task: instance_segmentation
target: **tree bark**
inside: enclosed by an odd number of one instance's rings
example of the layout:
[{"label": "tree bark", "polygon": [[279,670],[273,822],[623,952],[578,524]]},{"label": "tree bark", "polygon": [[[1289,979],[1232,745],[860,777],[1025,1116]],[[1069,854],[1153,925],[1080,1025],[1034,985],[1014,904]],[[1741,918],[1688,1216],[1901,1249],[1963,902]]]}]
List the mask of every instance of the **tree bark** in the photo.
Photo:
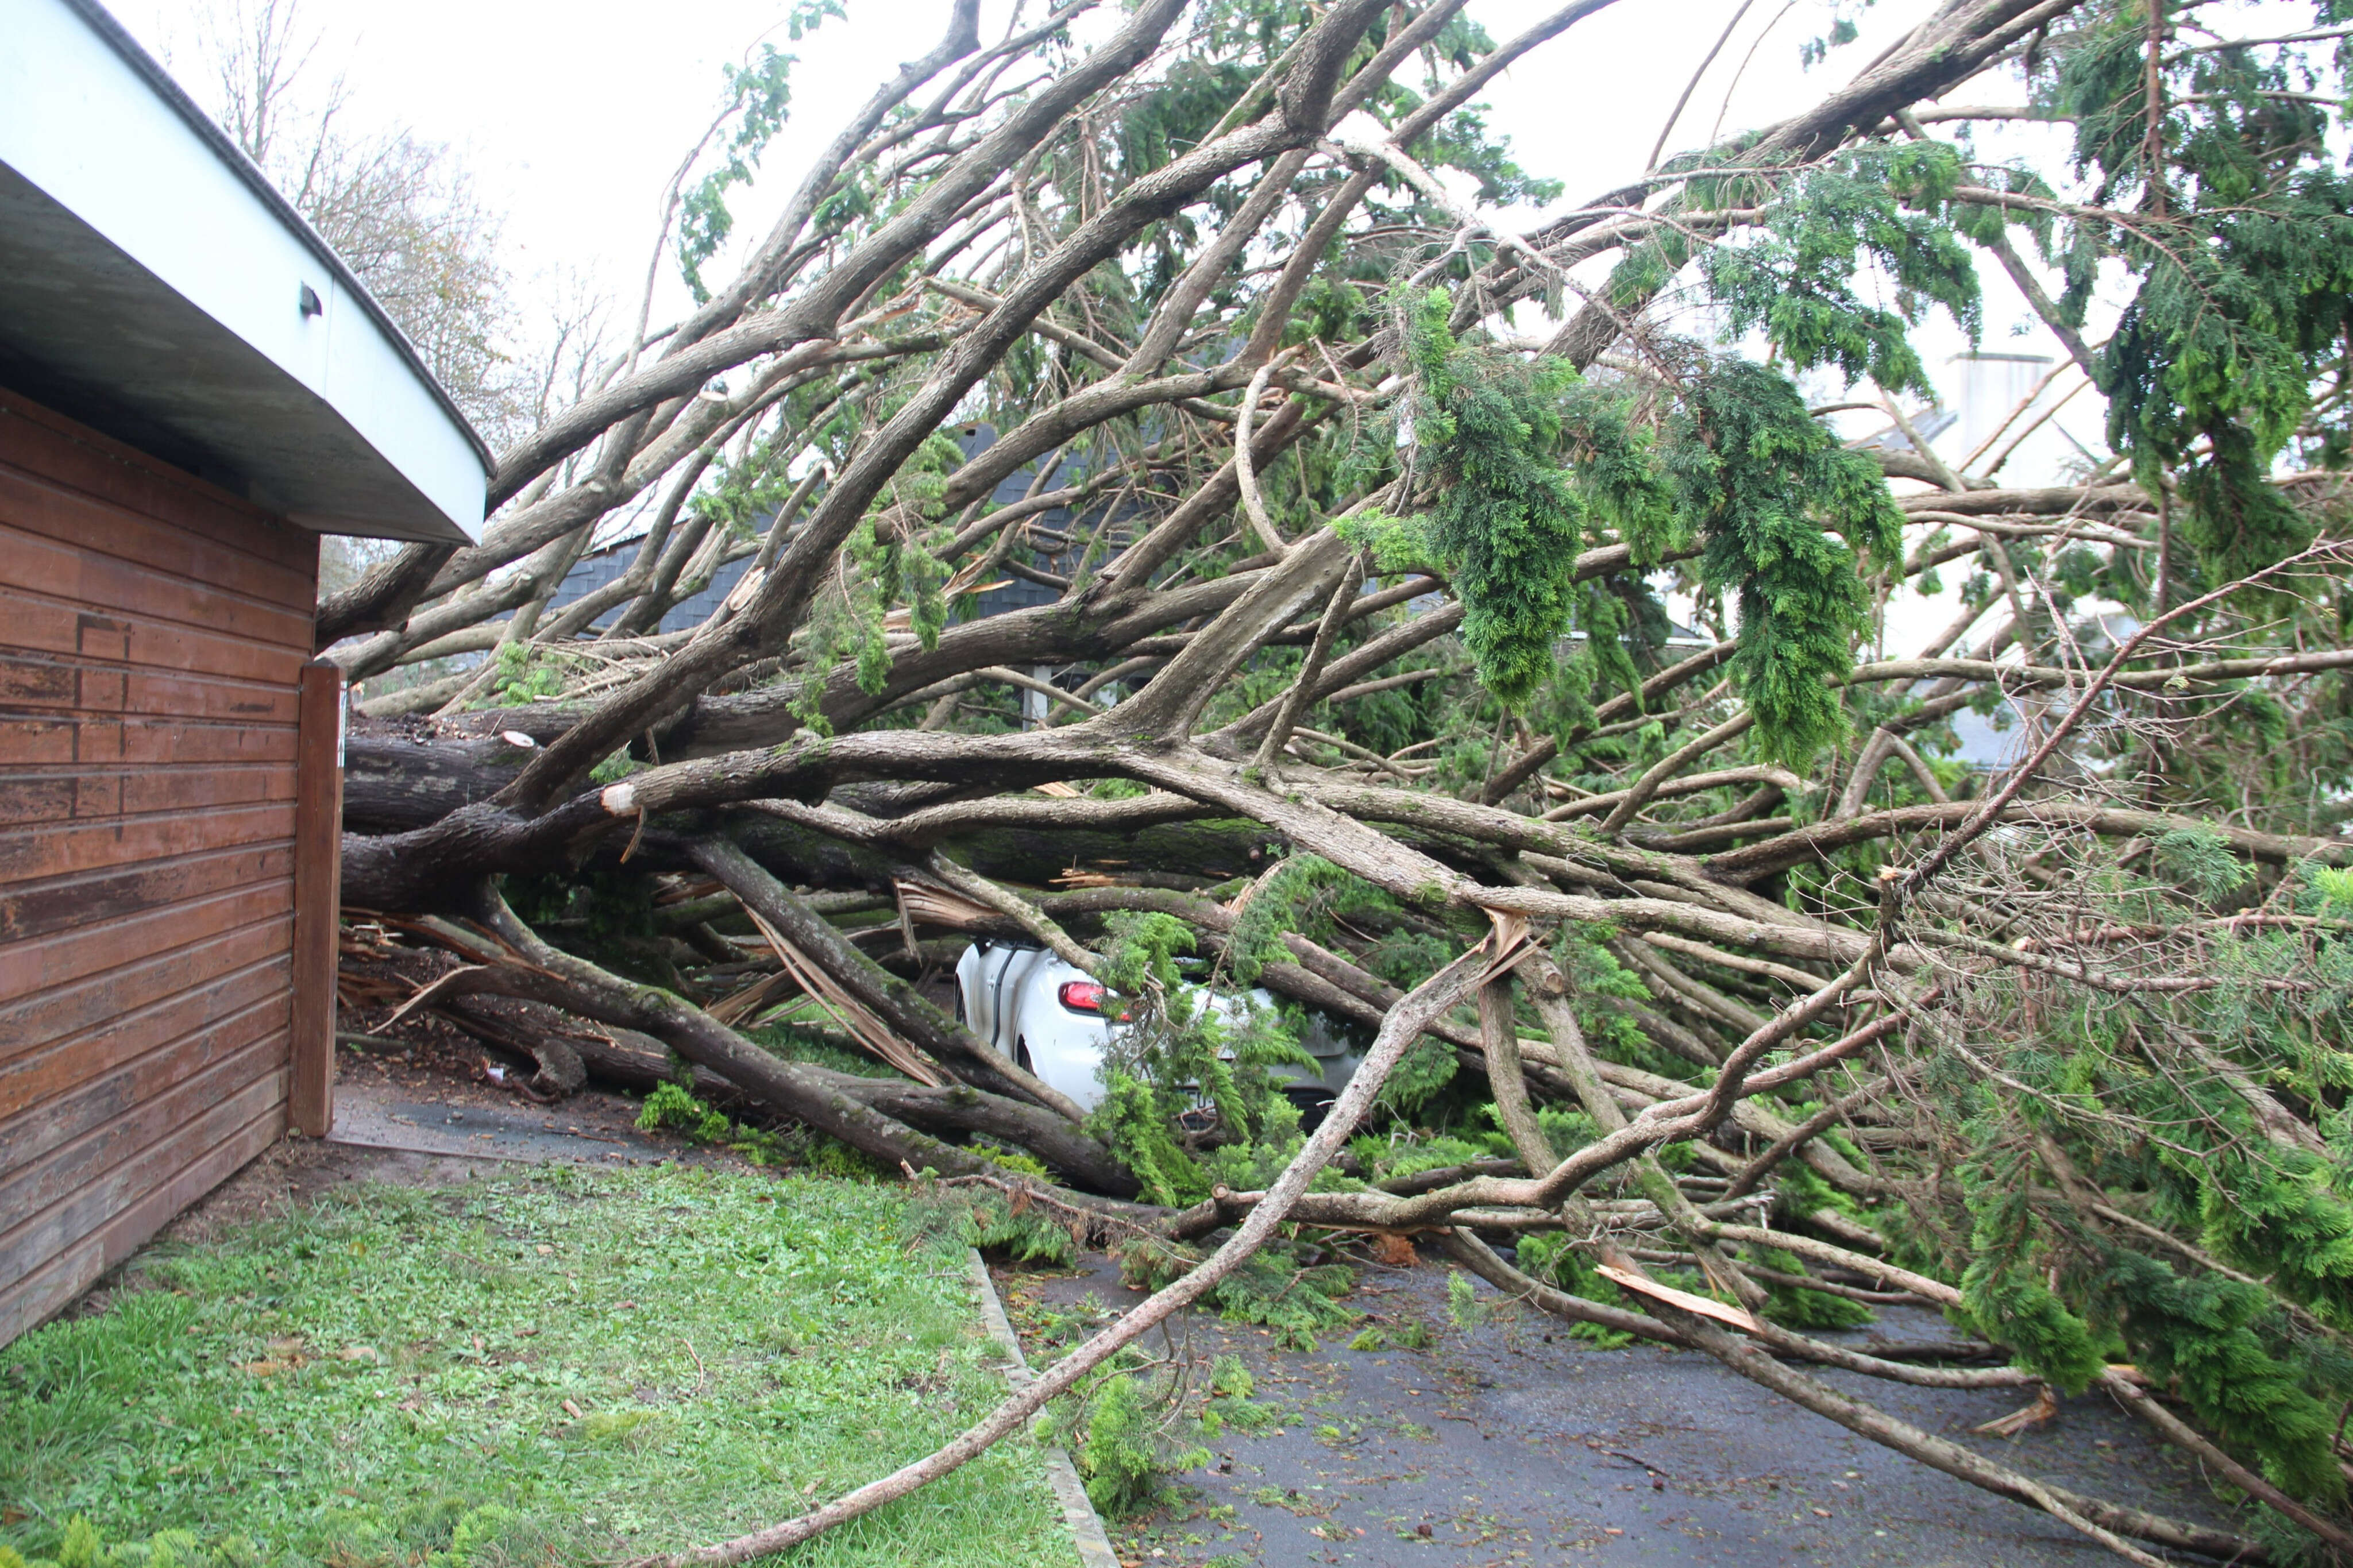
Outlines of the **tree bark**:
[{"label": "tree bark", "polygon": [[481,905],[488,925],[528,961],[528,965],[480,965],[452,972],[420,992],[408,1006],[437,1005],[443,998],[482,994],[520,997],[658,1038],[681,1057],[731,1081],[765,1104],[894,1167],[902,1166],[1021,1180],[978,1155],[921,1133],[868,1101],[893,1100],[945,1125],[968,1126],[982,1121],[1034,1149],[1081,1188],[1125,1199],[1139,1190],[1134,1179],[1114,1158],[1053,1111],[965,1088],[914,1095],[898,1080],[860,1079],[787,1061],[763,1050],[697,1009],[658,989],[630,984],[540,941],[491,892]]}]

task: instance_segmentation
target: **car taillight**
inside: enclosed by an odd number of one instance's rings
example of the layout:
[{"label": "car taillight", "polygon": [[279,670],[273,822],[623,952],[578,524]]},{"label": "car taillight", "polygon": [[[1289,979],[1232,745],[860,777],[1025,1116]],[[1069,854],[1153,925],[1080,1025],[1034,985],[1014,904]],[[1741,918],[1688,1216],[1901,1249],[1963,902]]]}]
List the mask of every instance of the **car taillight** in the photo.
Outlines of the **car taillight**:
[{"label": "car taillight", "polygon": [[[1103,1016],[1104,1000],[1108,993],[1102,984],[1089,980],[1063,982],[1058,988],[1058,999],[1064,1007],[1074,1012]],[[1113,1021],[1125,1022],[1129,1020],[1129,1015],[1124,1010]]]}]

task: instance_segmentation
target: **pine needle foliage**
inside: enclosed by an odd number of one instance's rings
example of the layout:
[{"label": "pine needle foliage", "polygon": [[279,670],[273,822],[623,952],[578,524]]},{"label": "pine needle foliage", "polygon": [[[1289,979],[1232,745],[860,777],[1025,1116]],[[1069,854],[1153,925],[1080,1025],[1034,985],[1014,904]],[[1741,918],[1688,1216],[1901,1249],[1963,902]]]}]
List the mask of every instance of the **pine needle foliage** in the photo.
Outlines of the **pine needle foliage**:
[{"label": "pine needle foliage", "polygon": [[1358,918],[1395,915],[1396,901],[1359,878],[1311,853],[1287,855],[1250,889],[1228,941],[1227,972],[1236,984],[1254,985],[1269,963],[1289,961],[1291,954],[1282,939],[1289,932],[1313,936],[1335,916]]},{"label": "pine needle foliage", "polygon": [[1070,1227],[1039,1206],[1018,1203],[995,1191],[928,1183],[919,1184],[909,1196],[901,1224],[907,1244],[951,1258],[971,1248],[1007,1257],[1017,1262],[1067,1266],[1077,1260],[1080,1244]]},{"label": "pine needle foliage", "polygon": [[2152,491],[2166,468],[2179,470],[2185,536],[2211,579],[2223,582],[2263,568],[2310,542],[2313,525],[2265,479],[2311,408],[2313,379],[2338,358],[2353,318],[2353,179],[2311,155],[2325,144],[2329,120],[2322,105],[2296,98],[2287,60],[2243,49],[2185,51],[2170,56],[2150,102],[2146,5],[2107,7],[2077,33],[2055,59],[2042,88],[2047,102],[2076,119],[2075,166],[2097,182],[2094,199],[2104,208],[2137,199],[2129,216],[2108,211],[2076,217],[2068,248],[2071,306],[2081,313],[2102,258],[2119,258],[2136,279],[2136,290],[2097,363],[2099,389],[2109,396],[2109,438]]},{"label": "pine needle foliage", "polygon": [[1105,1380],[1091,1404],[1079,1460],[1090,1500],[1100,1510],[1116,1516],[1135,1510],[1155,1499],[1159,1491],[1160,1452],[1155,1432],[1135,1378],[1119,1373]]},{"label": "pine needle foliage", "polygon": [[[1638,567],[1697,535],[1705,591],[1738,595],[1741,647],[1733,670],[1756,717],[1762,754],[1802,766],[1846,729],[1834,687],[1852,667],[1852,645],[1868,626],[1870,603],[1859,560],[1885,564],[1898,557],[1902,517],[1873,463],[1839,447],[1780,371],[1735,358],[1686,353],[1672,406],[1653,432],[1633,422],[1623,392],[1588,381],[1558,360],[1525,360],[1455,338],[1447,326],[1451,297],[1435,289],[1419,297],[1406,322],[1407,360],[1415,382],[1398,426],[1413,439],[1412,480],[1431,496],[1429,511],[1407,519],[1364,513],[1343,527],[1390,571],[1430,565],[1445,574],[1465,610],[1462,634],[1484,686],[1509,708],[1603,673],[1631,679],[1618,637],[1627,624],[1620,601],[1588,592],[1575,579],[1579,551],[1607,538],[1629,543]],[[1565,660],[1559,640],[1582,620],[1590,644],[1612,645]]]},{"label": "pine needle foliage", "polygon": [[1684,383],[1683,402],[1672,418],[1663,457],[1680,505],[1702,534],[1701,576],[1709,592],[1737,595],[1740,646],[1733,666],[1766,755],[1800,767],[1845,733],[1846,721],[1834,688],[1852,668],[1852,647],[1869,624],[1870,598],[1860,567],[1862,557],[1882,564],[1898,557],[1903,517],[1871,460],[1842,449],[1808,410],[1788,379],[1774,369],[1735,358],[1705,364]]},{"label": "pine needle foliage", "polygon": [[[1799,369],[1834,364],[1850,383],[1869,378],[1885,388],[1935,394],[1909,335],[1933,306],[1942,306],[1974,341],[1982,317],[1976,266],[1953,226],[1953,197],[1964,173],[1958,152],[1938,142],[1862,146],[1792,181],[1768,205],[1759,230],[1748,242],[1714,247],[1704,257],[1704,281],[1725,315],[1724,331],[1730,339],[1760,330],[1778,355]],[[1867,301],[1856,289],[1874,271],[1894,286],[1894,308]]]},{"label": "pine needle foliage", "polygon": [[[271,1552],[239,1535],[209,1543],[189,1530],[165,1530],[144,1541],[111,1543],[85,1515],[76,1514],[69,1521],[54,1556],[26,1559],[10,1546],[0,1543],[0,1568],[259,1568],[271,1560]],[[448,1552],[429,1554],[434,1568],[459,1568],[471,1560],[470,1548],[480,1545],[483,1531],[477,1528],[461,1542],[454,1541]],[[461,1524],[477,1525],[470,1514]]]},{"label": "pine needle foliage", "polygon": [[2112,1253],[2096,1288],[2099,1302],[2117,1322],[2137,1362],[2151,1376],[2178,1391],[2201,1422],[2229,1448],[2256,1455],[2265,1477],[2293,1496],[2329,1503],[2342,1497],[2346,1486],[2331,1448],[2337,1422],[2331,1410],[2308,1392],[2297,1366],[2273,1354],[2261,1331],[2276,1315],[2261,1287],[2215,1276],[2183,1277],[2160,1260],[2132,1251]]},{"label": "pine needle foliage", "polygon": [[1274,1011],[1242,1002],[1239,1014],[1208,1005],[1208,994],[1187,979],[1178,961],[1197,945],[1191,929],[1167,914],[1125,912],[1104,922],[1103,981],[1119,996],[1124,1021],[1111,1040],[1101,1072],[1106,1089],[1088,1125],[1134,1172],[1150,1201],[1178,1205],[1200,1200],[1220,1183],[1244,1190],[1271,1180],[1299,1142],[1298,1111],[1275,1086],[1271,1068],[1314,1065]]},{"label": "pine needle foliage", "polygon": [[[843,545],[843,569],[814,602],[808,622],[796,640],[804,658],[821,668],[845,657],[853,659],[859,689],[871,696],[886,689],[892,663],[886,629],[894,605],[904,605],[910,628],[926,651],[934,648],[949,617],[944,590],[950,571],[932,552],[945,545],[945,531],[908,521],[935,515],[945,473],[962,459],[960,451],[946,438],[934,437],[892,485],[894,518],[880,513],[862,519]],[[801,686],[791,710],[806,725],[821,735],[831,730],[822,709],[827,689],[821,682]]]},{"label": "pine needle foliage", "polygon": [[[1354,1285],[1355,1272],[1343,1263],[1329,1260],[1315,1244],[1297,1237],[1271,1244],[1249,1258],[1216,1286],[1207,1299],[1226,1321],[1271,1328],[1286,1347],[1314,1351],[1318,1334],[1341,1329],[1356,1321],[1361,1314],[1343,1300]],[[1155,1291],[1183,1275],[1201,1260],[1197,1248],[1141,1235],[1118,1248],[1123,1282]]]},{"label": "pine needle foliage", "polygon": [[[2260,930],[2194,957],[2185,946],[2168,968],[2211,970],[2216,984],[2127,1009],[2092,990],[1979,979],[1968,998],[1978,1050],[1999,1049],[1999,1078],[1978,1058],[1925,1069],[1919,1087],[1954,1133],[1937,1186],[1967,1212],[1939,1214],[1936,1200],[1876,1221],[1909,1230],[1913,1258],[1961,1284],[1959,1319],[2061,1389],[2081,1388],[2113,1362],[2132,1362],[2220,1443],[2295,1497],[2334,1507],[2346,1489],[2335,1452],[2336,1416],[2353,1394],[2353,1358],[2341,1336],[2353,1322],[2353,1207],[2343,1195],[2342,1116],[2326,1109],[2344,1100],[2346,991],[2353,983],[2341,929],[2329,924]],[[2147,879],[2112,873],[2088,881],[2103,917],[2174,943],[2194,941],[2211,902],[2237,898],[2246,872],[2215,835],[2182,830],[2158,840]],[[2281,1137],[2256,1116],[2257,1102],[2314,1105],[2335,1131],[2327,1154]],[[2320,916],[2339,877],[2306,867],[2281,902]],[[2145,1246],[2149,1225],[2196,1240],[2180,1261]]]},{"label": "pine needle foliage", "polygon": [[1409,408],[1417,477],[1434,489],[1432,509],[1388,542],[1391,555],[1405,546],[1446,571],[1465,609],[1462,635],[1486,687],[1509,706],[1524,703],[1552,675],[1556,641],[1567,628],[1576,604],[1574,563],[1585,542],[1588,507],[1556,456],[1563,433],[1560,396],[1577,378],[1573,368],[1555,360],[1526,361],[1458,341],[1448,327],[1452,297],[1436,288],[1414,301],[1406,323],[1406,359],[1416,380]]},{"label": "pine needle foliage", "polygon": [[1977,1331],[2010,1349],[2015,1362],[2066,1393],[2080,1393],[2106,1365],[2103,1344],[2089,1325],[2046,1286],[2023,1268],[2006,1267],[1995,1258],[1981,1258],[1963,1274],[1961,1310],[1957,1314]]},{"label": "pine needle foliage", "polygon": [[[1625,1293],[1614,1283],[1599,1274],[1592,1258],[1561,1235],[1539,1234],[1522,1238],[1516,1250],[1516,1267],[1571,1295],[1603,1305],[1626,1307]],[[1622,1349],[1636,1342],[1636,1336],[1591,1322],[1567,1322],[1565,1332],[1605,1350]]]},{"label": "pine needle foliage", "polygon": [[[1877,1314],[1868,1306],[1849,1297],[1775,1281],[1767,1283],[1763,1315],[1776,1324],[1801,1331],[1841,1331],[1862,1327],[1877,1321]],[[1786,1275],[1800,1278],[1806,1271],[1799,1258],[1780,1248],[1746,1248],[1761,1266]]]}]

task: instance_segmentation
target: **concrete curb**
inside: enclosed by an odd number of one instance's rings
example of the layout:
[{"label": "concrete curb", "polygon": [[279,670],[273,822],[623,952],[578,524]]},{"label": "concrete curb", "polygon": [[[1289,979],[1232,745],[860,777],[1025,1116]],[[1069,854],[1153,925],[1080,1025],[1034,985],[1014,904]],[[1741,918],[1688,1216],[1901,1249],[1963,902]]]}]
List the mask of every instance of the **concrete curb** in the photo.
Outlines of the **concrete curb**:
[{"label": "concrete curb", "polygon": [[[1045,1448],[1049,1479],[1073,1538],[1082,1568],[1120,1568],[1101,1521],[1068,1454],[1057,1444]],[[1028,1387],[1033,1380],[1018,1341],[1007,1316],[982,1257],[976,1250],[969,1250],[970,1272],[977,1289],[984,1322],[1008,1360],[1004,1370],[1009,1384],[1018,1391]]]}]

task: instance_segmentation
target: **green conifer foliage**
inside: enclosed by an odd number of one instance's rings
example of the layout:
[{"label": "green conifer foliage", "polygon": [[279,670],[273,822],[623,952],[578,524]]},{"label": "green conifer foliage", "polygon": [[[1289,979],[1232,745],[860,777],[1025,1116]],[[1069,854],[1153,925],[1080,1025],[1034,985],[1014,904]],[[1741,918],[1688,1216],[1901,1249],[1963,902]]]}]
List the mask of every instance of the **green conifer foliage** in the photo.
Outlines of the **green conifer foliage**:
[{"label": "green conifer foliage", "polygon": [[1680,502],[1703,536],[1702,579],[1710,592],[1737,594],[1741,646],[1733,664],[1766,753],[1800,766],[1845,731],[1835,684],[1852,667],[1852,646],[1869,622],[1870,596],[1858,568],[1861,554],[1884,563],[1898,553],[1902,517],[1874,464],[1838,446],[1779,372],[1745,361],[1725,358],[1685,381],[1683,403],[1672,418],[1664,458]]},{"label": "green conifer foliage", "polygon": [[[1718,246],[1704,256],[1705,281],[1726,314],[1727,337],[1760,329],[1778,354],[1801,369],[1835,363],[1850,382],[1868,377],[1886,388],[1934,392],[1907,334],[1933,303],[1942,305],[1974,340],[1981,318],[1978,278],[1967,248],[1954,232],[1952,195],[1962,178],[1962,161],[1955,148],[1935,142],[1864,146],[1795,180],[1768,205],[1760,234],[1745,243]],[[1895,309],[1868,302],[1856,290],[1866,258],[1895,287]]]},{"label": "green conifer foliage", "polygon": [[1408,357],[1419,382],[1412,416],[1421,469],[1437,489],[1432,509],[1423,523],[1429,553],[1447,569],[1466,610],[1462,635],[1489,689],[1508,705],[1525,702],[1554,672],[1554,645],[1567,627],[1575,605],[1573,563],[1586,538],[1587,505],[1555,455],[1563,436],[1559,395],[1575,378],[1575,370],[1555,360],[1529,363],[1457,342],[1447,327],[1451,297],[1435,289],[1419,300],[1409,326]]},{"label": "green conifer foliage", "polygon": [[2211,1275],[2183,1277],[2163,1262],[2139,1253],[2111,1253],[2094,1290],[2099,1306],[2114,1317],[2144,1371],[2178,1392],[2229,1449],[2256,1454],[2266,1478],[2295,1496],[2328,1502],[2341,1496],[2346,1486],[2332,1452],[2335,1421],[2330,1410],[2306,1390],[2295,1366],[2271,1354],[2258,1331],[2274,1314],[2261,1287]]},{"label": "green conifer foliage", "polygon": [[2010,1349],[2018,1364],[2031,1370],[2066,1393],[2079,1392],[2103,1371],[2106,1361],[2090,1326],[2031,1274],[1981,1258],[1967,1270],[1962,1280],[1963,1313],[1978,1332]]},{"label": "green conifer foliage", "polygon": [[[1247,1003],[1239,1019],[1220,1015],[1185,977],[1177,961],[1197,945],[1192,930],[1169,914],[1129,912],[1105,921],[1103,982],[1119,995],[1123,1023],[1112,1039],[1103,1069],[1106,1093],[1087,1123],[1137,1176],[1150,1200],[1176,1205],[1199,1200],[1219,1183],[1247,1188],[1271,1181],[1299,1140],[1297,1111],[1274,1086],[1271,1068],[1314,1064],[1277,1014]],[[1219,1137],[1206,1142],[1204,1122],[1213,1122]]]},{"label": "green conifer foliage", "polygon": [[1118,1373],[1103,1382],[1089,1409],[1086,1436],[1079,1456],[1089,1498],[1097,1508],[1115,1515],[1129,1512],[1149,1502],[1159,1492],[1157,1436],[1134,1377]]},{"label": "green conifer foliage", "polygon": [[2072,305],[2080,312],[2100,256],[2118,256],[2137,278],[2137,289],[2098,363],[2100,389],[2108,395],[2110,442],[2132,456],[2136,477],[2153,489],[2162,468],[2180,469],[2185,537],[2216,581],[2244,576],[2306,545],[2312,525],[2264,479],[2310,407],[2313,377],[2339,354],[2353,317],[2353,180],[2309,157],[2323,143],[2328,121],[2321,106],[2295,99],[2287,63],[2246,50],[2177,52],[2160,74],[2158,102],[2149,103],[2146,6],[2118,5],[2084,28],[2058,58],[2045,89],[2050,103],[2076,118],[2076,167],[2097,177],[2096,201],[2105,207],[2138,195],[2132,216],[2080,216],[2069,251]]},{"label": "green conifer foliage", "polygon": [[1612,650],[1588,654],[1569,674],[1632,673],[1613,644],[1625,620],[1616,600],[1598,607],[1574,579],[1577,552],[1607,536],[1630,543],[1640,564],[1695,534],[1703,539],[1703,583],[1709,592],[1738,595],[1742,647],[1735,666],[1767,755],[1802,763],[1844,731],[1834,683],[1852,668],[1852,644],[1867,625],[1870,597],[1858,570],[1859,552],[1880,563],[1896,556],[1902,517],[1871,461],[1839,447],[1779,371],[1738,359],[1690,355],[1659,441],[1631,422],[1620,393],[1585,381],[1557,360],[1525,361],[1459,341],[1446,328],[1451,297],[1434,289],[1419,300],[1408,327],[1408,357],[1418,384],[1408,410],[1417,481],[1431,490],[1430,511],[1407,520],[1367,514],[1347,527],[1390,569],[1430,563],[1447,574],[1466,611],[1462,633],[1485,686],[1507,705],[1521,706],[1563,669],[1557,644],[1583,612],[1590,642],[1609,636]]},{"label": "green conifer foliage", "polygon": [[1335,913],[1380,918],[1396,914],[1396,902],[1363,879],[1311,853],[1288,855],[1251,890],[1228,940],[1227,973],[1234,983],[1244,985],[1256,984],[1267,964],[1289,960],[1291,955],[1282,938],[1290,933],[1315,936]]}]

